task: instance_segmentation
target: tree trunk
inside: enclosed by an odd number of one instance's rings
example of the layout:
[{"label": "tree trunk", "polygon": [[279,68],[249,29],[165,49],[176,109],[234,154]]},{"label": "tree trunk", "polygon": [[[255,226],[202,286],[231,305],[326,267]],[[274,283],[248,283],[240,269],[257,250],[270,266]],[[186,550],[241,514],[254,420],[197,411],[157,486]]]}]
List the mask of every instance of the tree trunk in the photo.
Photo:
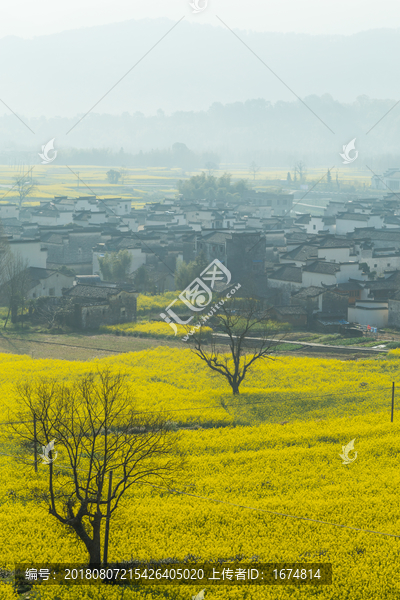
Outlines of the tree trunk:
[{"label": "tree trunk", "polygon": [[4,328],[5,330],[8,321],[11,309],[10,307],[9,307],[6,319],[4,324]]},{"label": "tree trunk", "polygon": [[101,537],[100,539],[101,521],[102,517],[101,513],[97,513],[94,518],[92,523],[93,537],[92,541],[90,545],[89,552],[90,559],[89,564],[90,566],[97,565],[101,565]]},{"label": "tree trunk", "polygon": [[17,322],[17,318],[18,306],[15,301],[12,301],[11,306],[11,321],[14,325]]},{"label": "tree trunk", "polygon": [[100,537],[99,535],[99,539],[95,541],[93,541],[91,547],[89,551],[89,566],[93,567],[101,565],[101,552]]},{"label": "tree trunk", "polygon": [[88,535],[81,521],[72,523],[71,525],[77,535],[84,543],[89,554],[89,565],[92,566],[101,564],[101,546],[100,531],[102,514],[98,515],[95,515],[93,522],[91,523],[93,532],[93,539]]}]

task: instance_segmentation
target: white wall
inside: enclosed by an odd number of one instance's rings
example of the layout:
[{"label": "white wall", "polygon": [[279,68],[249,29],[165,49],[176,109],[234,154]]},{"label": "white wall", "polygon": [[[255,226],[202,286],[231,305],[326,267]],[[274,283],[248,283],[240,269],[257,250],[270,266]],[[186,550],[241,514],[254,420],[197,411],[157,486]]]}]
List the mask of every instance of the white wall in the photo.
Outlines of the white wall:
[{"label": "white wall", "polygon": [[88,221],[88,226],[92,226],[100,224],[104,224],[107,223],[107,216],[105,211],[96,211],[92,212]]},{"label": "white wall", "polygon": [[189,223],[188,221],[188,226],[192,228],[195,231],[201,232],[202,230],[201,224],[197,222],[191,221]]},{"label": "white wall", "polygon": [[118,202],[116,206],[110,206],[111,209],[119,216],[127,215],[131,212],[132,204],[130,200],[122,200]]},{"label": "white wall", "polygon": [[383,224],[383,216],[377,215],[368,215],[368,220],[363,221],[357,220],[352,220],[351,217],[344,219],[337,217],[336,222],[336,234],[341,235],[348,233],[353,232],[355,228],[374,227],[378,229],[382,228]]},{"label": "white wall", "polygon": [[60,225],[67,225],[73,222],[73,211],[63,211],[53,216],[37,215],[33,214],[31,221],[32,223],[36,223],[39,225],[49,226]]},{"label": "white wall", "polygon": [[175,213],[175,218],[178,225],[186,225],[186,216],[182,213]]},{"label": "white wall", "polygon": [[350,261],[350,254],[351,248],[318,248],[318,259],[324,259],[330,262],[346,262]]},{"label": "white wall", "polygon": [[332,285],[336,284],[336,276],[328,274],[318,273],[303,271],[302,277],[303,283],[302,282],[303,287],[308,287],[312,286],[321,287],[322,282],[327,285]]},{"label": "white wall", "polygon": [[10,245],[10,249],[15,256],[20,256],[23,261],[27,260],[27,266],[46,268],[47,254],[47,250],[41,250],[42,242],[35,240],[30,241],[10,240],[9,245]]},{"label": "white wall", "polygon": [[17,205],[15,204],[0,204],[0,218],[4,219],[13,218],[19,218],[19,210]]},{"label": "white wall", "polygon": [[129,231],[138,232],[139,222],[136,218],[131,212],[129,215],[124,215],[126,216],[122,217],[122,222],[127,225]]},{"label": "white wall", "polygon": [[385,270],[400,270],[400,256],[388,256],[384,257],[380,257],[364,258],[359,261],[364,262],[369,266],[371,272],[376,271],[377,275],[383,275]]},{"label": "white wall", "polygon": [[38,298],[44,296],[50,296],[50,289],[54,290],[53,296],[60,297],[62,296],[62,289],[71,287],[73,284],[74,276],[70,277],[64,275],[60,273],[55,273],[48,277],[40,281],[40,283],[28,292],[28,299]]},{"label": "white wall", "polygon": [[357,301],[355,306],[348,306],[348,321],[351,322],[358,323],[362,325],[381,328],[386,327],[388,323],[388,303],[370,302],[363,302]]},{"label": "white wall", "polygon": [[315,234],[324,229],[324,225],[323,221],[321,217],[312,216],[308,224],[306,225],[302,225],[303,228],[305,228],[308,234]]},{"label": "white wall", "polygon": [[331,234],[336,234],[336,220],[335,222],[328,224],[324,224],[323,230],[328,232]]},{"label": "white wall", "polygon": [[381,229],[383,225],[384,221],[384,216],[382,215],[370,215],[369,218],[368,222],[367,227],[374,227],[377,229]]},{"label": "white wall", "polygon": [[340,267],[340,271],[336,275],[337,283],[346,283],[350,280],[348,279],[364,280],[368,279],[366,275],[362,276],[362,271],[359,267],[358,261],[353,263],[341,264]]},{"label": "white wall", "polygon": [[369,226],[368,221],[352,220],[351,218],[341,219],[337,217],[336,222],[336,235],[344,235],[352,232],[357,228],[364,228]]},{"label": "white wall", "polygon": [[98,210],[98,209],[97,205],[93,204],[93,201],[90,201],[86,199],[77,199],[75,202],[74,207],[74,211],[76,212],[89,211]]}]

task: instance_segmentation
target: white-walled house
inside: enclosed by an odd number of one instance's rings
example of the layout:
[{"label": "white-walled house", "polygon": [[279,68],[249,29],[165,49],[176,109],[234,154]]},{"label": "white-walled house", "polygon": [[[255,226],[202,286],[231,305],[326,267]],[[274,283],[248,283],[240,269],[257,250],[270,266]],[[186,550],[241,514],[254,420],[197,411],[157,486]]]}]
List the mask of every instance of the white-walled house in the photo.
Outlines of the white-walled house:
[{"label": "white-walled house", "polygon": [[7,203],[0,203],[0,219],[7,219],[14,218],[18,219],[19,217],[19,209],[17,204]]},{"label": "white-walled house", "polygon": [[382,228],[384,216],[383,215],[371,214],[347,213],[343,213],[336,216],[336,235],[345,235],[348,233],[352,233],[357,228],[365,228],[374,227],[378,229]]},{"label": "white-walled house", "polygon": [[74,280],[74,276],[69,276],[54,270],[34,267],[28,267],[29,278],[27,298],[30,299],[34,299],[45,296],[61,297],[63,290],[71,287]]},{"label": "white-walled house", "polygon": [[317,255],[319,260],[325,260],[331,262],[343,263],[351,261],[351,256],[353,256],[351,247],[347,243],[347,245],[340,246],[336,245],[331,247],[325,246],[318,248]]},{"label": "white-walled house", "polygon": [[368,265],[370,272],[376,272],[377,276],[381,276],[385,274],[385,272],[390,271],[400,270],[400,253],[390,253],[386,254],[382,254],[378,256],[374,256],[369,258],[363,258],[359,261]]},{"label": "white-walled house", "polygon": [[367,279],[367,275],[363,275],[358,262],[337,263],[324,261],[316,261],[303,268],[303,287],[319,287],[323,285],[335,285],[339,283],[345,283],[352,279],[360,280]]},{"label": "white-walled house", "polygon": [[388,301],[361,300],[357,300],[354,306],[348,306],[348,321],[351,323],[357,323],[364,326],[368,326],[380,328],[387,327],[388,323]]},{"label": "white-walled house", "polygon": [[100,201],[104,205],[108,207],[115,215],[119,216],[123,216],[127,215],[131,212],[132,208],[132,204],[131,200],[118,198],[107,198]]},{"label": "white-walled house", "polygon": [[333,263],[324,261],[314,261],[303,268],[303,286],[307,288],[310,287],[320,287],[323,285],[335,285],[337,282],[337,273],[340,269],[340,267],[337,263]]},{"label": "white-walled house", "polygon": [[139,220],[134,211],[132,211],[132,212],[126,215],[125,215],[121,218],[123,223],[127,225],[128,229],[129,230],[133,232],[137,232],[139,227]]},{"label": "white-walled house", "polygon": [[218,229],[223,227],[223,215],[219,212],[215,210],[211,209],[194,209],[185,211],[187,223],[193,226],[192,223],[199,223],[203,229]]},{"label": "white-walled house", "polygon": [[145,227],[148,227],[164,225],[166,226],[177,225],[178,221],[175,215],[173,214],[161,213],[163,214],[155,213],[149,213],[146,218],[144,223]]},{"label": "white-walled house", "polygon": [[47,248],[41,248],[42,242],[37,239],[21,239],[13,239],[9,240],[9,246],[14,256],[19,257],[25,262],[26,261],[28,267],[33,267],[46,268],[47,254]]},{"label": "white-walled house", "polygon": [[73,222],[73,208],[68,206],[64,207],[56,208],[52,203],[48,203],[46,206],[34,207],[30,209],[31,217],[31,223],[35,223],[41,226],[59,226],[68,225]]},{"label": "white-walled house", "polygon": [[95,196],[90,196],[86,197],[80,197],[75,200],[74,204],[74,208],[75,212],[86,212],[84,211],[96,212],[100,210],[99,203]]},{"label": "white-walled house", "polygon": [[288,265],[283,265],[268,275],[267,287],[279,290],[279,294],[281,295],[282,305],[289,305],[292,293],[297,292],[303,287],[302,278],[302,269],[292,264],[286,264]]},{"label": "white-walled house", "polygon": [[337,276],[337,283],[347,283],[350,279],[362,281],[360,280],[367,280],[368,278],[367,274],[363,274],[362,268],[360,268],[359,262],[346,262],[344,263],[340,263],[340,270]]},{"label": "white-walled house", "polygon": [[326,231],[333,234],[336,232],[336,221],[334,217],[329,216],[317,216],[305,215],[296,220],[296,224],[300,225],[308,234],[316,234],[323,231]]}]

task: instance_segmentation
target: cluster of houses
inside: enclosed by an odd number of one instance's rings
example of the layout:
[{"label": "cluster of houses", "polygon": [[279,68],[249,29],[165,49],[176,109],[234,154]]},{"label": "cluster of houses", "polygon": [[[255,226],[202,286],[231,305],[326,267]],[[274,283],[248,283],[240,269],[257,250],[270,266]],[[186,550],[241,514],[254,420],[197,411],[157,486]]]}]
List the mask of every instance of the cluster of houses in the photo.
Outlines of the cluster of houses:
[{"label": "cluster of houses", "polygon": [[[100,324],[134,320],[136,315],[135,275],[140,267],[152,278],[155,294],[176,289],[174,274],[181,261],[190,262],[200,255],[209,262],[217,258],[230,270],[233,280],[264,301],[271,310],[275,319],[295,326],[334,331],[346,324],[355,323],[365,327],[400,327],[400,197],[393,193],[365,199],[336,194],[330,198],[321,216],[295,213],[294,194],[247,191],[239,203],[204,199],[193,201],[180,196],[133,209],[130,200],[119,198],[100,199],[93,195],[77,198],[55,197],[53,201],[20,210],[13,204],[0,204],[0,220],[11,249],[27,262],[29,275],[27,299],[48,297],[73,299],[76,313],[75,323],[82,328],[96,327]],[[127,250],[132,258],[124,284],[103,281],[99,260],[108,253]]]}]

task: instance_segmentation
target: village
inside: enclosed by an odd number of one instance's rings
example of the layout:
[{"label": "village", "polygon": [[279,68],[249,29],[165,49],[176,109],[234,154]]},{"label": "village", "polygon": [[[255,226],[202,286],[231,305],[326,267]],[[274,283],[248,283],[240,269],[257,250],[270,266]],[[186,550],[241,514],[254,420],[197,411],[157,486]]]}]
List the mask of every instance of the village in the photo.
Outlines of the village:
[{"label": "village", "polygon": [[[69,300],[75,307],[72,325],[79,329],[96,329],[101,325],[136,321],[136,299],[139,292],[157,294],[177,290],[176,273],[180,263],[190,263],[200,256],[209,263],[217,259],[229,269],[233,281],[239,281],[248,286],[248,291],[270,309],[273,320],[290,324],[295,328],[333,333],[354,326],[367,329],[400,327],[400,197],[394,192],[377,192],[377,197],[364,198],[342,193],[324,193],[326,204],[322,215],[298,213],[296,193],[281,190],[277,193],[246,190],[239,203],[218,199],[187,200],[182,194],[135,209],[127,198],[99,198],[94,195],[76,197],[57,196],[50,202],[44,199],[39,206],[20,207],[12,203],[0,203],[0,221],[11,252],[21,258],[25,271],[24,287],[27,303],[42,298],[52,305]],[[117,255],[122,251],[129,254],[129,265],[122,281],[106,281],[99,262],[107,255]],[[399,189],[400,170],[390,169],[380,178],[372,177],[371,188]]]}]

